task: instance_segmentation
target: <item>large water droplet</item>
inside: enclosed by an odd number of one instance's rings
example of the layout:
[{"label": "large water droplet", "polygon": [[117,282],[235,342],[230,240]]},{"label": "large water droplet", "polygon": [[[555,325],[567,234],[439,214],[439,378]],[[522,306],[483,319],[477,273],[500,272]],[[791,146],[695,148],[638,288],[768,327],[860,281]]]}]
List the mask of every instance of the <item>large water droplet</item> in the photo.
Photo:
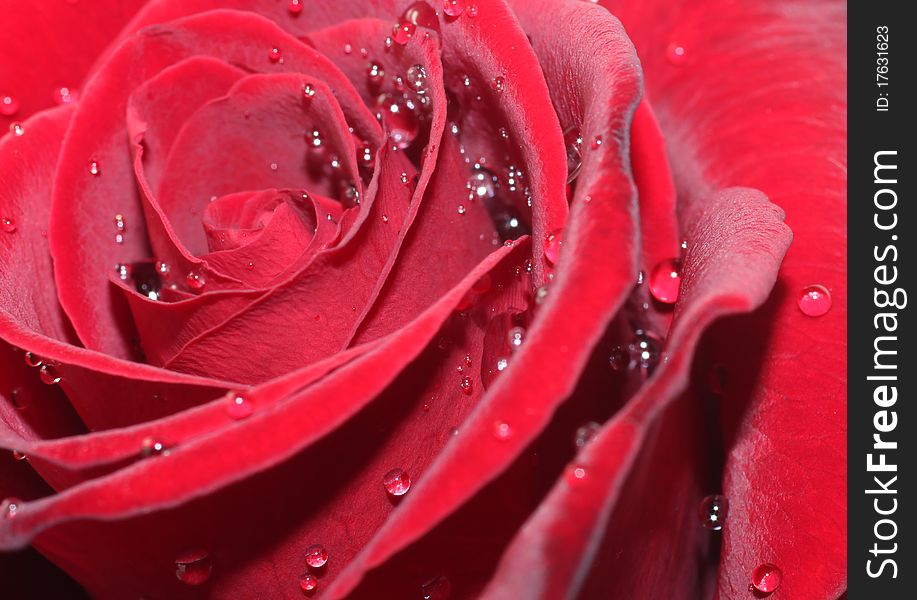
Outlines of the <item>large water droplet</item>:
[{"label": "large water droplet", "polygon": [[550,264],[556,264],[559,259],[561,249],[563,242],[562,232],[556,231],[548,236],[545,242],[544,249],[544,253],[545,257]]},{"label": "large water droplet", "polygon": [[658,301],[667,304],[673,304],[678,300],[681,277],[681,264],[679,260],[674,258],[661,261],[654,267],[649,277],[649,286],[652,296]]},{"label": "large water droplet", "polygon": [[253,414],[255,409],[253,403],[245,398],[243,395],[235,392],[229,392],[224,401],[224,410],[229,417],[235,420],[242,420],[248,418]]},{"label": "large water droplet", "polygon": [[411,100],[403,98],[396,98],[388,94],[382,94],[377,101],[377,114],[382,115],[382,121],[388,134],[389,138],[398,149],[406,149],[412,144],[419,132],[420,127],[415,105]]},{"label": "large water droplet", "polygon": [[17,113],[20,107],[20,103],[15,97],[6,94],[0,93],[0,115],[7,116],[11,116]]},{"label": "large water droplet", "polygon": [[406,45],[413,36],[416,30],[416,25],[407,21],[403,20],[396,23],[393,27],[392,40],[399,45]]},{"label": "large water droplet", "polygon": [[14,518],[22,505],[22,501],[14,497],[9,497],[0,502],[0,517],[8,519]]},{"label": "large water droplet", "polygon": [[438,576],[421,585],[421,596],[422,600],[449,600],[452,590],[450,580],[443,576]]},{"label": "large water droplet", "polygon": [[307,565],[313,568],[321,568],[327,563],[329,556],[327,549],[321,544],[313,544],[306,549],[305,558]]},{"label": "large water droplet", "polygon": [[764,563],[759,565],[752,571],[752,584],[755,589],[763,593],[771,593],[778,589],[782,581],[782,573],[778,566],[771,563]]},{"label": "large water droplet", "polygon": [[175,574],[178,580],[185,584],[195,586],[203,584],[210,578],[212,571],[212,560],[209,554],[203,550],[199,549],[181,553],[175,558]]},{"label": "large water droplet", "polygon": [[418,63],[408,68],[405,80],[410,88],[419,94],[423,94],[426,92],[426,88],[428,75],[424,67]]},{"label": "large water droplet", "polygon": [[574,441],[576,448],[583,448],[594,439],[601,427],[599,423],[592,421],[585,423],[578,428],[575,433]]},{"label": "large water droplet", "polygon": [[12,233],[16,231],[17,227],[14,220],[9,217],[0,218],[0,229],[7,233]]},{"label": "large water droplet", "polygon": [[726,518],[728,514],[728,499],[721,495],[710,495],[703,499],[699,506],[698,512],[698,516],[702,526],[708,529],[718,531],[722,529]]},{"label": "large water droplet", "polygon": [[582,136],[580,130],[575,127],[570,127],[564,133],[564,138],[566,150],[568,174],[567,181],[569,183],[575,180],[578,175],[582,166]]},{"label": "large water droplet", "polygon": [[39,377],[42,382],[47,385],[54,385],[60,383],[61,379],[55,367],[49,364],[43,364],[39,370]]},{"label": "large water droplet", "polygon": [[189,288],[193,291],[198,292],[203,290],[206,285],[206,281],[204,277],[200,272],[192,271],[187,274],[186,278],[186,282]]},{"label": "large water droplet", "polygon": [[797,304],[801,312],[806,315],[812,317],[818,317],[827,313],[833,304],[829,290],[823,286],[819,285],[809,285],[802,289],[797,300]]},{"label": "large water droplet", "polygon": [[367,77],[371,85],[378,87],[384,81],[385,75],[385,70],[381,64],[374,62],[367,67]]},{"label": "large water droplet", "polygon": [[299,584],[302,591],[307,593],[313,591],[317,588],[318,584],[318,578],[311,574],[305,574],[300,580]]},{"label": "large water droplet", "polygon": [[411,485],[411,481],[407,472],[399,468],[395,468],[386,473],[383,478],[383,484],[384,488],[389,495],[396,497],[402,496],[407,493]]},{"label": "large water droplet", "polygon": [[448,16],[454,18],[461,16],[465,9],[466,4],[466,0],[443,0],[443,12]]}]

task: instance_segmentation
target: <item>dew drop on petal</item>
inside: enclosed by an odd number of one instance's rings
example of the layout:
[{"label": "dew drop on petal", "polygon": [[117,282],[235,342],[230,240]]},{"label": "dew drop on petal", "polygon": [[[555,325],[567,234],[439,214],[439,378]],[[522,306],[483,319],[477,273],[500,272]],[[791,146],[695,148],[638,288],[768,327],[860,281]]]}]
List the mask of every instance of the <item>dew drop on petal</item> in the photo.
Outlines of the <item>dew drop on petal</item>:
[{"label": "dew drop on petal", "polygon": [[99,176],[101,174],[101,170],[100,163],[96,160],[92,159],[88,164],[89,173],[95,176]]},{"label": "dew drop on petal", "polygon": [[494,423],[494,435],[497,439],[501,440],[505,440],[509,438],[512,434],[512,429],[510,425],[505,422],[499,421]]},{"label": "dew drop on petal", "polygon": [[628,368],[631,361],[631,357],[628,350],[622,346],[617,346],[611,350],[609,357],[609,365],[613,371],[622,371]]},{"label": "dew drop on petal", "polygon": [[549,234],[545,242],[544,249],[544,253],[545,257],[550,264],[556,264],[559,258],[561,247],[563,243],[562,233],[559,231]]},{"label": "dew drop on petal", "polygon": [[495,175],[486,169],[476,169],[465,184],[469,192],[469,200],[485,200],[492,199],[496,193],[496,183],[497,179]]},{"label": "dew drop on petal", "polygon": [[115,273],[118,278],[122,281],[126,281],[130,278],[131,272],[130,265],[122,263],[115,264]]},{"label": "dew drop on petal", "polygon": [[752,584],[757,591],[764,593],[771,593],[778,589],[782,581],[782,573],[779,567],[771,563],[764,563],[759,565],[752,571]]},{"label": "dew drop on petal", "polygon": [[600,424],[593,421],[589,421],[580,426],[575,432],[574,443],[577,448],[582,448],[592,441],[597,434],[600,428]]},{"label": "dew drop on petal", "polygon": [[309,104],[316,95],[316,91],[315,87],[311,84],[308,83],[303,85],[303,99],[306,104]]},{"label": "dew drop on petal", "polygon": [[19,100],[10,95],[0,93],[0,115],[7,116],[11,116],[17,113],[20,107]]},{"label": "dew drop on petal", "polygon": [[722,529],[726,518],[728,514],[728,499],[721,495],[711,495],[704,498],[700,504],[698,510],[698,515],[701,525],[706,528],[717,531]]},{"label": "dew drop on petal", "polygon": [[36,368],[42,366],[42,358],[30,351],[26,351],[23,356],[24,362],[28,367]]},{"label": "dew drop on petal", "polygon": [[254,412],[254,406],[252,402],[248,400],[241,394],[234,392],[229,392],[226,397],[224,407],[226,414],[231,418],[235,420],[242,420],[251,416]]},{"label": "dew drop on petal", "polygon": [[462,391],[465,395],[471,395],[473,392],[473,379],[469,376],[462,376],[460,383],[460,387]]},{"label": "dew drop on petal", "polygon": [[9,130],[14,136],[21,137],[26,132],[22,124],[18,122],[14,122],[9,125]]},{"label": "dew drop on petal", "polygon": [[277,47],[272,47],[268,53],[268,57],[271,63],[278,63],[282,56],[281,50]]},{"label": "dew drop on petal", "polygon": [[419,94],[424,94],[426,91],[426,87],[428,75],[424,67],[418,63],[408,68],[405,80],[410,88]]},{"label": "dew drop on petal", "polygon": [[55,368],[49,364],[43,364],[40,368],[39,373],[39,377],[42,382],[47,385],[54,385],[60,383],[61,379]]},{"label": "dew drop on petal", "polygon": [[386,473],[383,478],[383,484],[384,488],[389,495],[396,497],[406,494],[410,488],[411,482],[409,475],[403,470],[399,468],[395,468]]},{"label": "dew drop on petal", "polygon": [[681,44],[676,42],[671,42],[666,49],[666,57],[669,62],[674,65],[677,66],[683,65],[687,59],[685,47]]},{"label": "dew drop on petal", "polygon": [[12,455],[14,460],[19,461],[27,460],[28,456],[25,454],[19,451],[14,449],[13,451],[12,449]]},{"label": "dew drop on petal", "polygon": [[382,114],[382,120],[389,138],[398,149],[406,149],[413,143],[419,132],[420,126],[416,110],[413,102],[395,98],[387,94],[383,94],[377,101],[377,114]]},{"label": "dew drop on petal", "polygon": [[206,281],[202,274],[192,271],[187,274],[186,278],[186,282],[189,288],[194,291],[200,291],[206,286]]},{"label": "dew drop on petal", "polygon": [[305,561],[307,565],[313,568],[321,568],[327,563],[329,556],[327,549],[321,544],[313,544],[306,549],[305,554]]},{"label": "dew drop on petal", "polygon": [[477,16],[479,11],[479,10],[476,4],[469,4],[466,10],[467,15],[472,18]]},{"label": "dew drop on petal", "polygon": [[827,313],[833,304],[829,290],[823,286],[819,285],[810,285],[803,288],[798,297],[797,304],[801,312],[806,315],[812,317],[818,317]]},{"label": "dew drop on petal", "polygon": [[140,453],[142,457],[146,458],[156,456],[165,455],[169,454],[167,448],[162,441],[149,437],[142,439]]},{"label": "dew drop on petal", "polygon": [[461,204],[457,206],[457,211],[459,215],[463,215],[466,214],[466,207]]},{"label": "dew drop on petal", "polygon": [[383,66],[379,63],[373,62],[367,67],[367,77],[370,83],[377,86],[381,84],[385,77],[385,71]]},{"label": "dew drop on petal", "polygon": [[306,574],[301,578],[299,583],[300,587],[303,592],[311,592],[315,590],[318,585],[318,581],[317,577],[311,574]]},{"label": "dew drop on petal", "polygon": [[400,21],[393,26],[392,40],[399,45],[406,45],[416,31],[416,25],[407,21]]},{"label": "dew drop on petal", "polygon": [[452,589],[451,583],[449,579],[443,576],[438,576],[426,582],[421,587],[421,600],[447,600],[451,597]]},{"label": "dew drop on petal", "polygon": [[496,76],[491,82],[491,87],[496,93],[501,94],[505,91],[506,86],[504,77],[500,76]]},{"label": "dew drop on petal", "polygon": [[667,304],[673,304],[678,300],[681,277],[681,265],[679,259],[666,259],[658,263],[653,269],[649,277],[649,288],[652,295],[657,301]]},{"label": "dew drop on petal", "polygon": [[574,127],[570,127],[564,133],[564,138],[566,149],[568,176],[567,174],[567,182],[570,183],[578,176],[582,166],[582,136],[578,128]]},{"label": "dew drop on petal", "polygon": [[575,483],[580,481],[586,478],[587,474],[585,467],[578,465],[573,464],[569,466],[566,471],[568,479],[571,483]]},{"label": "dew drop on petal", "polygon": [[14,408],[18,410],[24,410],[28,408],[31,403],[31,396],[25,389],[20,387],[21,388],[16,388],[11,391],[11,401]]},{"label": "dew drop on petal", "polygon": [[639,366],[645,375],[650,375],[658,363],[661,352],[661,344],[658,338],[652,334],[642,329],[635,330],[635,336],[628,348],[631,359],[630,363]]},{"label": "dew drop on petal", "polygon": [[465,9],[466,0],[443,0],[443,12],[448,16],[454,18],[461,16]]},{"label": "dew drop on petal", "polygon": [[507,334],[507,343],[512,350],[515,351],[521,346],[524,340],[525,332],[525,328],[517,326],[510,329]]},{"label": "dew drop on petal", "polygon": [[303,8],[303,0],[289,0],[288,6],[288,10],[291,15],[298,15],[302,12]]},{"label": "dew drop on petal", "polygon": [[22,505],[22,501],[14,497],[9,497],[0,502],[0,515],[2,518],[9,519],[14,518]]},{"label": "dew drop on petal", "polygon": [[17,227],[14,220],[9,217],[2,217],[0,220],[0,229],[7,233],[12,233],[16,231]]},{"label": "dew drop on petal", "polygon": [[603,144],[603,137],[600,135],[592,139],[591,146],[592,150],[598,150]]},{"label": "dew drop on petal", "polygon": [[175,574],[177,579],[183,583],[194,586],[201,585],[208,581],[212,572],[212,560],[209,554],[203,550],[195,550],[181,553],[175,559]]},{"label": "dew drop on petal", "polygon": [[79,95],[77,90],[68,86],[59,86],[54,89],[52,96],[54,103],[58,105],[69,104],[77,100]]}]

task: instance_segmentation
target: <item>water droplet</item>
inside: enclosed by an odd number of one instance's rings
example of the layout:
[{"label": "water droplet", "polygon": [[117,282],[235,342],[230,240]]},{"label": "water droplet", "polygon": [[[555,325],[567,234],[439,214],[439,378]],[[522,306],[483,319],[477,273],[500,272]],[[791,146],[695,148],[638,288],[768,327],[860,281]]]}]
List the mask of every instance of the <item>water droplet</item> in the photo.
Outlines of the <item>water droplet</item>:
[{"label": "water droplet", "polygon": [[377,114],[382,114],[382,121],[387,131],[389,138],[398,149],[406,149],[412,144],[419,132],[420,126],[414,103],[410,99],[397,98],[384,93],[377,101]]},{"label": "water droplet", "polygon": [[329,556],[327,549],[321,544],[313,544],[306,549],[305,556],[305,560],[308,566],[315,568],[321,568],[327,563]]},{"label": "water droplet", "polygon": [[578,465],[573,464],[569,466],[567,470],[568,479],[573,483],[575,483],[586,478],[587,474],[585,467]]},{"label": "water droplet", "polygon": [[306,104],[309,104],[316,94],[316,90],[312,84],[306,83],[303,87],[303,99]]},{"label": "water droplet", "polygon": [[507,342],[511,350],[515,351],[523,344],[525,333],[525,328],[517,326],[510,329],[507,334]]},{"label": "water droplet", "polygon": [[450,580],[443,576],[438,576],[421,585],[422,600],[449,600],[452,590]]},{"label": "water droplet", "polygon": [[186,278],[186,282],[189,288],[194,291],[200,291],[206,286],[206,281],[203,275],[194,271],[192,271],[187,274]]},{"label": "water droplet", "polygon": [[282,57],[281,50],[277,47],[273,47],[269,50],[268,57],[271,63],[275,63],[279,62]]},{"label": "water droplet", "polygon": [[592,140],[591,145],[592,150],[598,150],[603,144],[603,138],[601,135],[597,136]]},{"label": "water droplet", "polygon": [[536,290],[535,297],[535,301],[536,305],[540,305],[545,301],[547,297],[549,292],[549,288],[547,284],[541,286]]},{"label": "water droplet", "polygon": [[627,349],[621,346],[617,346],[611,350],[609,357],[609,366],[615,371],[621,371],[625,369],[630,365],[631,357]]},{"label": "water droplet", "polygon": [[392,40],[399,45],[406,45],[416,31],[416,25],[407,21],[400,21],[393,26]]},{"label": "water droplet", "polygon": [[668,45],[666,52],[666,57],[670,63],[676,66],[683,65],[687,59],[686,51],[684,46],[676,42],[673,42]]},{"label": "water droplet", "polygon": [[492,173],[486,169],[481,168],[474,171],[466,183],[466,187],[469,191],[469,200],[488,200],[494,198],[496,191],[496,187],[497,177]]},{"label": "water droplet", "polygon": [[491,88],[498,94],[502,94],[505,90],[505,79],[501,76],[496,76],[491,82]]},{"label": "water droplet", "polygon": [[101,172],[100,163],[96,160],[89,160],[88,167],[89,173],[95,176],[99,176]]},{"label": "water droplet", "polygon": [[168,264],[162,261],[155,261],[155,270],[161,275],[165,275],[169,273],[169,268]]},{"label": "water droplet", "polygon": [[17,113],[20,107],[20,103],[15,97],[4,94],[0,94],[0,115],[7,116],[11,116]]},{"label": "water droplet", "polygon": [[140,452],[142,457],[146,458],[156,456],[168,456],[168,450],[164,443],[160,440],[148,437],[142,440]]},{"label": "water droplet", "polygon": [[578,428],[575,433],[574,441],[576,448],[583,448],[594,439],[601,427],[599,423],[592,421],[585,423]]},{"label": "water droplet", "polygon": [[461,16],[465,9],[466,1],[464,0],[443,0],[443,12],[448,16],[454,18]]},{"label": "water droplet", "polygon": [[462,376],[460,383],[460,387],[462,391],[465,395],[471,395],[473,392],[473,379],[469,376]]},{"label": "water droplet", "polygon": [[22,124],[18,122],[12,122],[9,127],[10,132],[15,136],[19,137],[23,135],[25,131]]},{"label": "water droplet", "polygon": [[508,359],[502,357],[497,359],[496,366],[498,372],[501,372],[505,370],[508,366]]},{"label": "water droplet", "polygon": [[399,468],[395,468],[386,473],[383,478],[383,486],[388,494],[395,497],[403,496],[410,489],[411,483],[409,475],[403,470]]},{"label": "water droplet", "polygon": [[18,410],[24,410],[28,408],[31,403],[31,396],[24,388],[16,388],[11,391],[11,401],[13,406]]},{"label": "water droplet", "polygon": [[134,286],[137,292],[153,300],[158,300],[161,287],[161,283],[160,272],[164,273],[168,272],[168,267],[165,267],[165,271],[161,271],[157,265],[164,266],[164,263],[140,262],[130,265],[130,271]]},{"label": "water droplet", "polygon": [[752,584],[755,589],[763,593],[771,593],[778,589],[782,581],[782,573],[778,566],[771,563],[764,563],[757,566],[752,573]]},{"label": "water droplet", "polygon": [[558,231],[547,236],[544,248],[544,253],[545,257],[550,264],[556,264],[560,256],[561,247],[563,243],[562,233]]},{"label": "water droplet", "polygon": [[801,312],[806,315],[812,317],[818,317],[827,313],[833,304],[829,290],[823,286],[815,284],[807,286],[803,288],[797,300],[797,304]]},{"label": "water droplet", "polygon": [[127,281],[130,277],[131,271],[129,265],[121,263],[115,264],[115,273],[118,278],[123,281]]},{"label": "water droplet", "polygon": [[9,497],[0,502],[0,514],[3,518],[10,519],[16,516],[17,511],[22,507],[22,501],[17,498]]},{"label": "water droplet", "polygon": [[181,553],[175,558],[175,574],[177,579],[183,583],[194,586],[203,584],[209,580],[212,572],[212,560],[210,556],[206,551],[200,549]]},{"label": "water droplet", "polygon": [[420,64],[416,64],[410,67],[409,67],[406,73],[406,81],[409,87],[417,93],[423,95],[426,91],[426,87],[428,75],[424,67]]},{"label": "water droplet", "polygon": [[14,460],[19,461],[27,460],[28,456],[25,454],[19,451],[14,449],[13,451],[12,449],[12,455]]},{"label": "water droplet", "polygon": [[314,149],[320,149],[324,142],[321,132],[317,129],[315,129],[310,132],[306,134],[305,139],[309,146]]},{"label": "water droplet", "polygon": [[473,18],[477,16],[478,14],[478,8],[476,4],[471,4],[467,6],[466,12],[468,16]]},{"label": "water droplet", "polygon": [[279,164],[275,162],[271,162],[269,166],[271,170],[276,172],[278,170],[279,166]]},{"label": "water droplet", "polygon": [[241,394],[234,392],[230,392],[226,395],[224,409],[227,415],[234,420],[242,420],[251,416],[254,412],[254,407],[253,403],[249,401]]},{"label": "water droplet", "polygon": [[721,495],[710,495],[703,499],[699,506],[698,515],[702,526],[708,529],[718,531],[722,529],[726,518],[728,514],[728,499]]},{"label": "water droplet", "polygon": [[681,265],[680,260],[674,258],[660,261],[653,269],[649,277],[649,286],[652,296],[658,301],[667,304],[673,304],[678,300],[681,277]]},{"label": "water droplet", "polygon": [[71,103],[77,100],[79,95],[76,89],[65,86],[61,86],[54,89],[52,96],[54,103],[58,105],[67,104]]},{"label": "water droplet", "polygon": [[459,215],[463,215],[466,214],[466,207],[462,204],[461,204],[457,206],[457,211]]},{"label": "water droplet", "polygon": [[512,434],[512,430],[509,424],[501,421],[499,421],[494,423],[494,435],[497,439],[501,440],[505,440],[509,438]]},{"label": "water droplet", "polygon": [[344,184],[342,195],[345,206],[352,207],[360,204],[360,192],[356,185],[352,183]]},{"label": "water droplet", "polygon": [[8,233],[12,233],[16,231],[17,227],[13,219],[9,217],[3,217],[0,221],[0,227],[4,232]]},{"label": "water droplet", "polygon": [[301,578],[299,583],[300,587],[303,592],[312,592],[317,588],[318,584],[318,578],[311,574],[306,574]]},{"label": "water droplet", "polygon": [[25,364],[30,367],[35,368],[42,366],[42,358],[30,351],[26,351],[23,356]]},{"label": "water droplet", "polygon": [[661,345],[658,339],[653,335],[641,329],[635,331],[635,336],[628,348],[631,358],[631,364],[639,366],[646,375],[650,375],[658,363],[661,350]]},{"label": "water droplet", "polygon": [[289,13],[295,16],[300,14],[303,9],[303,0],[289,0],[288,9]]},{"label": "water droplet", "polygon": [[583,140],[579,129],[575,127],[570,127],[564,133],[564,138],[566,150],[568,174],[567,181],[569,183],[575,180],[578,175],[582,166],[582,144]]},{"label": "water droplet", "polygon": [[54,367],[49,364],[43,364],[40,368],[39,373],[39,377],[42,382],[47,385],[54,385],[60,383],[61,378]]}]

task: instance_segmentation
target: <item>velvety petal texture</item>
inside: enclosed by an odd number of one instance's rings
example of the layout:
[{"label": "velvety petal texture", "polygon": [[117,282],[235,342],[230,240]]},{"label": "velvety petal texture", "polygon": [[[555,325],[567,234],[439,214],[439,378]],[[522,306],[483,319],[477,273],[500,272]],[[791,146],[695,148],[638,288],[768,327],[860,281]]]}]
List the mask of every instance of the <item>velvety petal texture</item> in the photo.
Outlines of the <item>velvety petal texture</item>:
[{"label": "velvety petal texture", "polygon": [[[583,2],[579,0],[352,0],[154,0],[112,4],[111,2],[6,3],[23,29],[0,23],[0,446],[0,548],[35,569],[61,568],[94,598],[551,599],[749,597],[750,570],[766,561],[783,567],[784,583],[772,597],[835,600],[843,591],[843,474],[835,459],[844,439],[828,417],[843,412],[843,142],[843,8],[831,2]],[[823,283],[835,298],[831,312],[816,319],[797,312],[794,296],[804,283]],[[713,492],[728,496],[731,510],[721,533],[700,526],[696,507]],[[773,486],[773,476],[799,481],[803,467],[811,475],[802,490]],[[48,577],[58,591],[43,594],[70,598],[72,583]],[[806,430],[788,425],[803,414]]]}]

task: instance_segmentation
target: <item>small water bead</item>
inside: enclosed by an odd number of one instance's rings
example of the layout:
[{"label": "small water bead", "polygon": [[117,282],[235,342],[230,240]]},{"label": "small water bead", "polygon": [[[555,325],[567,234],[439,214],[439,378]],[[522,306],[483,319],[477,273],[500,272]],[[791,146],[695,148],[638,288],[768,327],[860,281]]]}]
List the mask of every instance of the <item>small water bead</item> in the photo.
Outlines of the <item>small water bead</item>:
[{"label": "small water bead", "polygon": [[281,50],[277,47],[272,47],[268,53],[268,57],[271,63],[277,63],[281,60],[282,56]]},{"label": "small water bead", "polygon": [[168,273],[168,267],[163,263],[158,262],[154,264],[147,262],[141,262],[132,264],[130,271],[134,286],[137,292],[152,300],[158,300],[161,287],[161,274]]},{"label": "small water bead", "polygon": [[421,600],[449,600],[452,592],[452,588],[450,580],[443,576],[438,576],[421,585]]},{"label": "small water bead", "polygon": [[469,191],[469,200],[488,200],[493,198],[496,194],[496,187],[497,177],[486,169],[482,168],[474,171],[466,183],[466,187]]},{"label": "small water bead", "polygon": [[176,578],[183,583],[194,586],[201,585],[208,581],[212,572],[212,560],[209,554],[203,550],[194,550],[179,554],[174,560]]},{"label": "small water bead", "polygon": [[500,372],[504,371],[508,366],[508,359],[503,357],[497,359],[496,364],[497,371]]},{"label": "small water bead", "polygon": [[206,284],[206,281],[203,275],[195,271],[192,271],[187,274],[186,278],[186,282],[189,288],[194,291],[199,291],[203,290]]},{"label": "small water bead", "polygon": [[822,316],[828,312],[832,305],[832,301],[830,293],[828,289],[821,285],[810,285],[803,288],[797,300],[797,304],[801,312],[810,317],[817,317]]},{"label": "small water bead", "polygon": [[711,530],[718,531],[722,529],[728,514],[728,499],[721,495],[709,495],[703,499],[698,508],[698,515],[701,525],[706,528]]},{"label": "small water bead", "polygon": [[304,102],[308,104],[312,101],[316,94],[316,90],[312,84],[305,84],[303,87],[303,98]]},{"label": "small water bead", "polygon": [[676,42],[671,42],[666,49],[666,59],[672,64],[676,66],[682,66],[687,60],[686,50],[684,46]]},{"label": "small water bead", "polygon": [[650,374],[657,364],[659,360],[661,349],[661,345],[657,337],[639,328],[635,333],[635,337],[628,347],[632,363],[640,367],[646,374]]},{"label": "small water bead", "polygon": [[307,593],[313,591],[317,588],[318,584],[318,578],[311,574],[305,574],[300,580],[299,584],[302,591]]},{"label": "small water bead", "polygon": [[636,285],[643,285],[646,279],[646,275],[645,271],[641,270],[640,270],[637,275]]},{"label": "small water bead", "polygon": [[583,141],[581,133],[577,127],[570,127],[564,133],[564,138],[566,149],[568,175],[567,178],[567,183],[574,181],[579,174],[582,166],[582,143]]},{"label": "small water bead", "polygon": [[416,25],[407,21],[400,21],[393,26],[392,34],[392,38],[394,42],[400,45],[406,45],[413,36],[416,30]]},{"label": "small water bead", "polygon": [[424,67],[420,64],[416,64],[410,67],[409,67],[406,73],[406,81],[409,87],[418,94],[423,94],[426,92],[426,88],[428,76]]},{"label": "small water bead", "polygon": [[25,364],[29,367],[36,368],[42,366],[42,358],[30,351],[26,351],[23,356]]},{"label": "small water bead", "polygon": [[473,379],[469,376],[462,376],[460,383],[460,388],[465,395],[471,395],[473,392]]},{"label": "small water bead", "polygon": [[388,494],[394,497],[400,497],[407,493],[411,485],[411,481],[407,472],[399,468],[395,468],[386,473],[383,478],[383,484],[384,488]]},{"label": "small water bead", "polygon": [[571,465],[567,470],[568,476],[572,482],[574,482],[585,479],[587,475],[587,471],[583,466],[579,465]]},{"label": "small water bead", "polygon": [[0,94],[0,115],[7,116],[11,116],[15,114],[19,111],[20,105],[19,101],[13,96],[5,94]]},{"label": "small water bead", "polygon": [[779,567],[771,563],[764,563],[757,566],[752,573],[752,584],[754,588],[760,592],[769,594],[777,590],[782,582],[782,572]]},{"label": "small water bead", "polygon": [[58,105],[69,104],[77,100],[78,98],[78,92],[76,89],[65,86],[61,86],[54,89],[52,96],[54,103]]},{"label": "small water bead", "polygon": [[562,233],[559,231],[551,234],[547,237],[544,248],[544,253],[545,257],[550,264],[556,264],[560,256],[561,248],[563,244],[563,240]]},{"label": "small water bead", "polygon": [[592,150],[598,150],[603,144],[603,138],[601,135],[597,136],[592,140],[591,145]]},{"label": "small water bead", "polygon": [[375,86],[381,85],[385,77],[385,71],[383,66],[378,63],[374,62],[369,64],[367,71],[367,76],[371,84]]},{"label": "small water bead", "polygon": [[649,277],[649,288],[652,295],[657,301],[667,304],[673,304],[678,300],[681,277],[681,264],[680,260],[672,258],[661,261],[654,267]]},{"label": "small water bead", "polygon": [[141,443],[141,448],[140,452],[142,457],[146,458],[156,456],[168,456],[168,450],[164,443],[160,440],[148,437],[143,439]]},{"label": "small water bead", "polygon": [[321,544],[313,544],[306,549],[305,554],[305,561],[307,565],[313,568],[321,568],[327,563],[329,556],[327,549]]},{"label": "small water bead", "polygon": [[47,385],[54,385],[60,383],[61,379],[55,368],[49,364],[43,364],[40,368],[39,373],[39,377],[42,382]]},{"label": "small water bead", "polygon": [[9,497],[0,502],[0,516],[7,519],[14,518],[22,505],[22,501],[14,497]]},{"label": "small water bead", "polygon": [[510,348],[515,352],[523,344],[525,333],[525,328],[517,326],[510,329],[507,334],[507,342]]},{"label": "small water bead", "polygon": [[623,371],[629,367],[631,360],[631,356],[627,349],[622,346],[617,346],[611,350],[609,357],[609,366],[615,371]]},{"label": "small water bead", "polygon": [[88,167],[89,173],[94,176],[98,176],[101,174],[101,170],[100,163],[96,160],[89,160]]},{"label": "small water bead", "polygon": [[118,278],[122,281],[127,281],[130,277],[131,271],[129,265],[121,263],[115,265],[115,273]]},{"label": "small water bead", "polygon": [[505,79],[501,76],[496,76],[491,82],[491,87],[496,93],[501,94],[505,91],[506,84],[505,83]]},{"label": "small water bead", "polygon": [[9,125],[9,130],[13,135],[18,137],[22,136],[25,132],[24,128],[22,124],[18,122],[14,122]]},{"label": "small water bead", "polygon": [[343,50],[345,55],[349,55],[352,54],[353,48],[352,44],[348,43],[345,43]]},{"label": "small water bead", "polygon": [[288,10],[291,15],[297,16],[302,12],[303,8],[303,0],[289,0],[288,6]]},{"label": "small water bead", "polygon": [[477,16],[478,14],[478,8],[476,4],[469,4],[466,10],[467,15],[472,18]]},{"label": "small water bead", "polygon": [[11,391],[11,401],[14,408],[18,410],[25,410],[31,405],[31,396],[24,388],[16,388]]},{"label": "small water bead", "polygon": [[322,147],[324,140],[322,134],[319,129],[315,129],[310,132],[306,134],[306,141],[312,149],[318,149]]},{"label": "small water bead", "polygon": [[499,421],[494,423],[494,428],[493,432],[495,437],[500,440],[505,440],[509,438],[512,434],[512,429],[510,425],[505,422]]},{"label": "small water bead", "polygon": [[576,448],[583,448],[594,439],[601,427],[599,423],[593,421],[589,421],[580,426],[575,432],[574,441]]},{"label": "small water bead", "polygon": [[254,407],[253,403],[249,401],[241,394],[234,392],[229,392],[226,397],[224,407],[226,414],[231,418],[235,420],[242,420],[251,416],[254,412]]},{"label": "small water bead", "polygon": [[443,12],[448,16],[454,18],[460,17],[465,10],[466,0],[443,0]]},{"label": "small water bead", "polygon": [[549,292],[549,288],[547,284],[541,286],[536,290],[535,295],[535,301],[536,305],[540,305],[545,301],[547,297]]},{"label": "small water bead", "polygon": [[463,204],[459,204],[457,208],[457,211],[459,215],[465,215],[467,211],[465,206]]},{"label": "small water bead", "polygon": [[13,219],[9,217],[0,218],[0,229],[7,233],[12,233],[16,231],[17,227]]}]

